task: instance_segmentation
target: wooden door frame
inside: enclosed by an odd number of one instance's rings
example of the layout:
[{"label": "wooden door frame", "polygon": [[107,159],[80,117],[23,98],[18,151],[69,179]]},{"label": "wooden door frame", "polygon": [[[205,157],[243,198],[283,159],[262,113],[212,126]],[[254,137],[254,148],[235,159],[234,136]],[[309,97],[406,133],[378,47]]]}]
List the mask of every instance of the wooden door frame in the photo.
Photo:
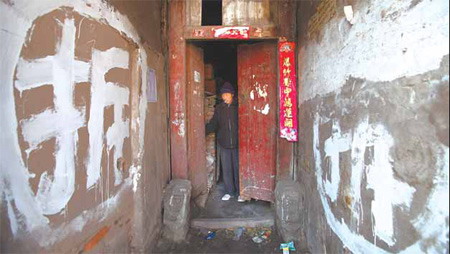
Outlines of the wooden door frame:
[{"label": "wooden door frame", "polygon": [[[275,182],[284,179],[292,179],[293,155],[293,143],[287,141],[279,137],[279,124],[278,126],[279,117],[279,64],[276,60],[276,79],[277,77],[276,86],[277,84],[276,90],[277,94],[276,107],[276,122],[274,123],[276,127],[277,136],[276,141],[276,175]],[[186,40],[184,48],[187,49],[187,44],[192,43],[201,42],[205,43],[217,41],[225,41],[236,42],[237,40],[229,40],[205,39],[197,39],[193,40]],[[243,43],[254,42],[275,42],[274,45],[276,47],[279,40],[272,38],[265,38],[263,39],[259,39],[239,40],[238,41]],[[186,110],[193,107],[190,105],[189,94],[185,93],[185,106]],[[185,172],[186,178],[182,179],[188,179],[189,173],[189,160],[187,155],[186,158],[186,164]],[[177,172],[172,171],[173,178],[180,178]],[[189,145],[188,137],[186,137],[186,154],[188,154],[187,150]],[[176,157],[176,160],[180,160],[183,156],[178,156],[173,154],[172,158]],[[186,113],[185,122],[187,123],[189,122],[188,115]],[[188,133],[188,124],[185,124],[185,132]],[[187,69],[187,63],[185,59],[185,73]],[[187,84],[187,80],[185,75],[186,84]],[[278,56],[278,50],[277,52],[277,58]]]},{"label": "wooden door frame", "polygon": [[[186,128],[186,42],[190,40],[216,40],[211,32],[213,27],[207,26],[198,26],[198,23],[187,22],[189,16],[198,15],[197,11],[192,12],[192,9],[187,5],[186,1],[170,1],[168,5],[168,52],[167,56],[168,70],[169,104],[169,112],[170,138],[171,174],[173,179],[188,179],[187,143]],[[255,39],[260,40],[272,39],[296,41],[295,25],[296,23],[296,2],[289,0],[280,0],[280,14],[275,26],[263,27],[265,26],[249,26],[249,40]],[[294,144],[278,137],[277,140],[277,173],[276,180],[288,179],[292,179],[294,165],[293,158]],[[213,28],[225,28],[225,26],[219,26]]]}]

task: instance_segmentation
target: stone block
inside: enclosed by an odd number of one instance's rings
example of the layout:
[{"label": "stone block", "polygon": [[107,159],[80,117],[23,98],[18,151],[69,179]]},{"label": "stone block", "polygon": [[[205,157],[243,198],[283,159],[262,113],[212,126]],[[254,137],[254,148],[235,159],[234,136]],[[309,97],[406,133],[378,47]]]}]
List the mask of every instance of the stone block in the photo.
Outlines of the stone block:
[{"label": "stone block", "polygon": [[170,182],[165,191],[164,196],[164,208],[163,223],[164,227],[163,232],[163,237],[176,242],[180,242],[184,240],[186,236],[189,229],[190,206],[191,192],[192,187],[190,181],[181,179],[175,179]]},{"label": "stone block", "polygon": [[301,232],[301,202],[302,202],[301,197],[300,187],[299,183],[291,180],[278,181],[276,186],[275,193],[276,220],[276,224],[278,231],[282,237],[284,241],[295,241],[299,240]]}]

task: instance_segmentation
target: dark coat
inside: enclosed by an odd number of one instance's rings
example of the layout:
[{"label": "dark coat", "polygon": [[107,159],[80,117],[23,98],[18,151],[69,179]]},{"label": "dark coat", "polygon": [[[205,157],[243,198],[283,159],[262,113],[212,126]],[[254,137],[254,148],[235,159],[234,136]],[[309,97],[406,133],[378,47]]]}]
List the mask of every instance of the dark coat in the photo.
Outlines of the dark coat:
[{"label": "dark coat", "polygon": [[238,148],[238,105],[235,99],[233,103],[229,105],[223,102],[217,105],[215,109],[213,117],[210,121],[206,126],[206,133],[216,132],[218,142],[221,147],[230,149],[233,148]]}]

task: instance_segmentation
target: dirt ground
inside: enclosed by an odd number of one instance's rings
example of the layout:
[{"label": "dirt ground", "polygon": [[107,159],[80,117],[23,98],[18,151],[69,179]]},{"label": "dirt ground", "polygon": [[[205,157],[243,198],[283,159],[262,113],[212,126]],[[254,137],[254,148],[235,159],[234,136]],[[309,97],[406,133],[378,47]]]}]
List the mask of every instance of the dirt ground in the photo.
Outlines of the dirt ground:
[{"label": "dirt ground", "polygon": [[[164,239],[161,239],[152,253],[283,253],[279,248],[282,240],[274,230],[273,228],[247,228],[239,240],[234,240],[235,234],[234,229],[215,230],[216,236],[210,240],[205,239],[208,233],[208,230],[191,229],[189,232],[185,242],[177,244]],[[261,235],[261,232],[266,232],[271,230],[271,233],[269,237],[260,244],[253,242],[252,238],[257,235]],[[301,252],[292,251],[289,253],[299,253]]]}]

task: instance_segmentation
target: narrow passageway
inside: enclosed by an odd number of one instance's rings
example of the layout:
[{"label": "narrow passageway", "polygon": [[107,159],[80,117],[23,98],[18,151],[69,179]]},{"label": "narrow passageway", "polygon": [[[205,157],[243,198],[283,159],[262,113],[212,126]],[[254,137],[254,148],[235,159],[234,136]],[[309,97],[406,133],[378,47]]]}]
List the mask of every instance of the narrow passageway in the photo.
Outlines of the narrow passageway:
[{"label": "narrow passageway", "polygon": [[449,253],[449,114],[449,0],[139,0],[0,0],[0,253],[413,253]]}]

